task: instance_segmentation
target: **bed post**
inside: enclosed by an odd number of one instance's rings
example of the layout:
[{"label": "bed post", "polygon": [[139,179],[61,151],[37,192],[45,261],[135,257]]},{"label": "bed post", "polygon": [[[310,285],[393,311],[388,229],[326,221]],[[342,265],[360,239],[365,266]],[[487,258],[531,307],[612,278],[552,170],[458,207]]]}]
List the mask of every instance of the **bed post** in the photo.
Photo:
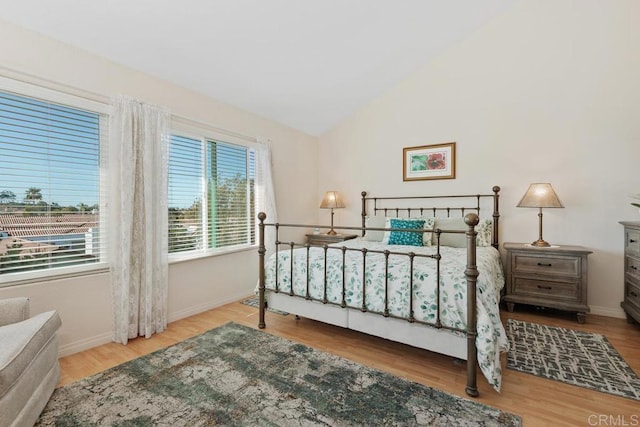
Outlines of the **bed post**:
[{"label": "bed post", "polygon": [[365,191],[361,191],[362,201],[361,217],[362,223],[362,236],[364,237],[365,233],[366,221],[366,217],[367,213],[366,208],[366,198],[367,192]]},{"label": "bed post", "polygon": [[476,312],[477,308],[476,297],[476,288],[478,273],[476,262],[476,234],[475,227],[479,222],[478,214],[470,213],[464,216],[465,223],[470,227],[466,230],[467,246],[467,265],[465,270],[465,274],[467,281],[467,329],[466,333],[467,337],[467,383],[465,391],[469,396],[476,397],[479,395],[477,387],[477,355],[476,338],[477,334],[476,325]]},{"label": "bed post", "polygon": [[258,285],[259,293],[259,322],[258,326],[261,330],[266,327],[265,320],[265,257],[266,252],[265,241],[265,226],[264,222],[266,218],[266,214],[263,212],[258,213],[259,225],[259,245],[258,249],[259,259],[259,287]]},{"label": "bed post", "polygon": [[495,186],[492,188],[493,194],[494,192],[493,199],[494,204],[493,221],[492,246],[499,250],[499,237],[498,224],[500,215],[499,212],[499,193],[501,189],[499,186]]}]

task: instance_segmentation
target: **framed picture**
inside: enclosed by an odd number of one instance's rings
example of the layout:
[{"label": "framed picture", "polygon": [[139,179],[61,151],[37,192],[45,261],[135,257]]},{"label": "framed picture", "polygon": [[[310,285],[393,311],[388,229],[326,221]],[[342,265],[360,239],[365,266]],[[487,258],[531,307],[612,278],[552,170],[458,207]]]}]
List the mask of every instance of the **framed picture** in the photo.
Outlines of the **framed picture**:
[{"label": "framed picture", "polygon": [[455,142],[448,143],[413,147],[408,147],[403,149],[403,181],[438,179],[451,179],[455,178]]}]

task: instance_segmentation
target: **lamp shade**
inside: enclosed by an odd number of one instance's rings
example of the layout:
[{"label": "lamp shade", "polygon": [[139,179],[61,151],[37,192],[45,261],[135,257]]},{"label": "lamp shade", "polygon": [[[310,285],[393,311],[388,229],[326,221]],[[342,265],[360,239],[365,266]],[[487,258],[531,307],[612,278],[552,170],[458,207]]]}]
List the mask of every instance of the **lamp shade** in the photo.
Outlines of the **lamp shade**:
[{"label": "lamp shade", "polygon": [[562,208],[564,207],[551,185],[550,183],[532,183],[516,207],[545,208]]},{"label": "lamp shade", "polygon": [[320,208],[325,209],[345,208],[345,206],[341,198],[340,194],[336,191],[327,191],[321,203]]}]

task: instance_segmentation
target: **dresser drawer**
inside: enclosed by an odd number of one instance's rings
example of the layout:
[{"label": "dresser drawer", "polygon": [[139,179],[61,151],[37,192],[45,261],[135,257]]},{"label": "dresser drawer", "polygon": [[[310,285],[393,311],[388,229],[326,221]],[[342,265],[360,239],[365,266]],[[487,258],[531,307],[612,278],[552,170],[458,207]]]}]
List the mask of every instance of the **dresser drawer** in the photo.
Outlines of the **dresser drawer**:
[{"label": "dresser drawer", "polygon": [[527,273],[551,275],[558,275],[572,277],[579,277],[581,271],[580,266],[580,258],[575,257],[547,256],[538,256],[526,254],[514,254],[512,263],[513,274],[523,273]]},{"label": "dresser drawer", "polygon": [[640,259],[635,258],[631,257],[625,257],[625,274],[629,275],[637,280],[640,280]]},{"label": "dresser drawer", "polygon": [[513,294],[520,295],[524,295],[542,297],[552,300],[558,300],[579,301],[580,297],[579,282],[549,281],[523,277],[513,277]]},{"label": "dresser drawer", "polygon": [[625,253],[635,255],[640,255],[640,230],[632,229],[625,229]]},{"label": "dresser drawer", "polygon": [[638,286],[633,283],[627,282],[625,298],[625,301],[634,305],[640,310],[640,286]]}]

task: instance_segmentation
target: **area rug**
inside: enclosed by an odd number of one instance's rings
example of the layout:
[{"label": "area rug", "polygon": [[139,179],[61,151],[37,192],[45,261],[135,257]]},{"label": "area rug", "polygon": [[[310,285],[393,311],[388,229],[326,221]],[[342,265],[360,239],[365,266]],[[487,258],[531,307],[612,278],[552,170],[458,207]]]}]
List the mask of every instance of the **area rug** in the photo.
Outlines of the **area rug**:
[{"label": "area rug", "polygon": [[[241,301],[242,304],[248,305],[254,307],[259,308],[259,298],[256,296],[252,296],[254,297],[251,297]],[[267,307],[267,311],[269,311],[285,316],[289,314],[289,313],[280,310],[274,309]]]},{"label": "area rug", "polygon": [[640,379],[603,335],[521,321],[512,319],[507,319],[507,333],[511,344],[507,356],[507,368],[570,384],[640,401]]},{"label": "area rug", "polygon": [[213,425],[236,426],[387,426],[439,425],[446,426],[519,426],[522,420],[517,416],[468,399],[464,399],[363,366],[339,357],[238,324],[229,323],[203,334],[56,390],[36,426],[206,426]]}]

